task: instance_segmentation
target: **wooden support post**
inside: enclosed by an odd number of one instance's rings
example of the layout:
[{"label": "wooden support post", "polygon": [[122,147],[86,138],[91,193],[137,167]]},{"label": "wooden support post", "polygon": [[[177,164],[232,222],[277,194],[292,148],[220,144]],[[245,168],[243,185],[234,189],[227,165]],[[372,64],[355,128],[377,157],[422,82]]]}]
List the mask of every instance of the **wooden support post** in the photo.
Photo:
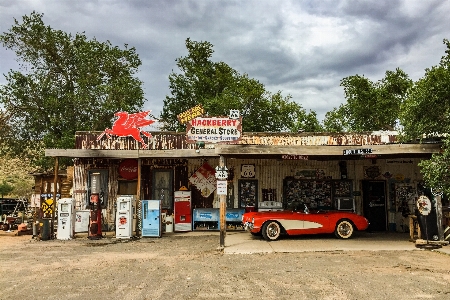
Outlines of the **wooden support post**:
[{"label": "wooden support post", "polygon": [[142,160],[140,157],[138,160],[138,170],[137,187],[137,191],[135,208],[136,216],[136,228],[135,232],[136,236],[140,236],[142,220],[141,219],[141,208],[142,210],[141,203],[141,168]]},{"label": "wooden support post", "polygon": [[54,179],[53,186],[54,184],[53,193],[53,197],[52,212],[50,233],[51,233],[50,239],[53,239],[55,235],[54,236],[55,218],[55,212],[57,208],[57,192],[58,192],[57,188],[58,178],[59,166],[59,162],[58,157],[55,157],[54,175]]},{"label": "wooden support post", "polygon": [[[226,217],[225,219],[226,211],[226,196],[228,195],[219,195],[220,207],[220,248],[224,248],[225,246],[226,226]],[[219,167],[225,167],[225,158],[222,156],[220,156],[219,161]]]},{"label": "wooden support post", "polygon": [[443,219],[442,208],[442,202],[441,197],[442,195],[440,193],[435,196],[436,204],[437,223],[438,231],[439,241],[444,241]]}]

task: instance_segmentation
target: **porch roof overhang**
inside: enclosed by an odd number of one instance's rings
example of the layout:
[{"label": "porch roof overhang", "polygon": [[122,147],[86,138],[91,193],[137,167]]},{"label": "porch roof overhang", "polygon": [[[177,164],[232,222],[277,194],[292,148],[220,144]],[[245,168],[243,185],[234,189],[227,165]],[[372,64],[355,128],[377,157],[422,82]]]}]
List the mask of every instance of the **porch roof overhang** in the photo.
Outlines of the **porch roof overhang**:
[{"label": "porch roof overhang", "polygon": [[87,158],[110,158],[115,159],[136,158],[198,158],[226,156],[224,157],[247,158],[253,157],[260,158],[281,158],[281,155],[301,155],[308,156],[312,159],[330,159],[334,157],[336,159],[351,159],[360,158],[362,155],[343,155],[344,150],[371,149],[371,154],[375,155],[379,158],[400,157],[428,157],[441,151],[441,144],[437,143],[431,143],[429,144],[394,144],[351,146],[350,145],[342,146],[317,145],[313,146],[297,145],[259,145],[237,144],[217,144],[214,148],[200,149],[144,150],[110,150],[88,149],[45,149],[45,155],[52,157]]}]

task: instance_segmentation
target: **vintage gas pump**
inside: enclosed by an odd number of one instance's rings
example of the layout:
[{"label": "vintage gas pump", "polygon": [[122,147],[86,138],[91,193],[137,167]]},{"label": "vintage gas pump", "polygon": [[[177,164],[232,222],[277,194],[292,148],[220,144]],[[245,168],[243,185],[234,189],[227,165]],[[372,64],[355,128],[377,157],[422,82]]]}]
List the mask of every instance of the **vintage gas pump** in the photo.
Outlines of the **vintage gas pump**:
[{"label": "vintage gas pump", "polygon": [[133,229],[133,205],[135,200],[133,195],[124,195],[117,198],[116,224],[116,238],[120,239],[131,238]]},{"label": "vintage gas pump", "polygon": [[92,173],[90,179],[91,186],[90,205],[90,218],[88,234],[88,239],[98,239],[102,238],[102,209],[101,204],[102,200],[101,185],[101,173]]},{"label": "vintage gas pump", "polygon": [[58,200],[58,222],[57,233],[56,237],[60,240],[68,240],[74,238],[75,226],[75,202],[73,198],[63,198]]}]

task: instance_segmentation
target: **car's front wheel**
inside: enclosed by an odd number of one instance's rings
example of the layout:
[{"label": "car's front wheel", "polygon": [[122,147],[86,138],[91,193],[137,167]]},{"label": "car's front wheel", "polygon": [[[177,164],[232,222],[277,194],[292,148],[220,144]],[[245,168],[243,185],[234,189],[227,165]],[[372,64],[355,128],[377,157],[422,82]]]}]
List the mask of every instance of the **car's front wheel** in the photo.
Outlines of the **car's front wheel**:
[{"label": "car's front wheel", "polygon": [[281,227],[279,223],[275,221],[269,221],[265,223],[262,228],[262,235],[265,240],[269,241],[273,241],[278,240],[281,234]]},{"label": "car's front wheel", "polygon": [[344,220],[346,219],[338,221],[338,222],[335,229],[335,236],[338,238],[343,239],[347,239],[351,238],[354,232],[354,228],[352,223],[348,220]]}]

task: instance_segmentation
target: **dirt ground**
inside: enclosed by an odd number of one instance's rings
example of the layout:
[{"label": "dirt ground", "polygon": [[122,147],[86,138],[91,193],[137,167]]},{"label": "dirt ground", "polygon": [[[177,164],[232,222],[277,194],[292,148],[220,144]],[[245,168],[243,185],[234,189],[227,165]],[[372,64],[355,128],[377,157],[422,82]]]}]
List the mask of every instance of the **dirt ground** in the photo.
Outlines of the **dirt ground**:
[{"label": "dirt ground", "polygon": [[[218,249],[219,239],[218,234],[190,235],[165,235],[161,238],[151,238],[132,240],[118,240],[111,238],[96,240],[78,238],[68,241],[52,240],[40,242],[28,235],[22,236],[0,233],[0,299],[203,299],[450,299],[450,255],[430,251],[345,251],[289,253],[245,254],[225,254]],[[302,238],[293,242],[301,248]]]}]

